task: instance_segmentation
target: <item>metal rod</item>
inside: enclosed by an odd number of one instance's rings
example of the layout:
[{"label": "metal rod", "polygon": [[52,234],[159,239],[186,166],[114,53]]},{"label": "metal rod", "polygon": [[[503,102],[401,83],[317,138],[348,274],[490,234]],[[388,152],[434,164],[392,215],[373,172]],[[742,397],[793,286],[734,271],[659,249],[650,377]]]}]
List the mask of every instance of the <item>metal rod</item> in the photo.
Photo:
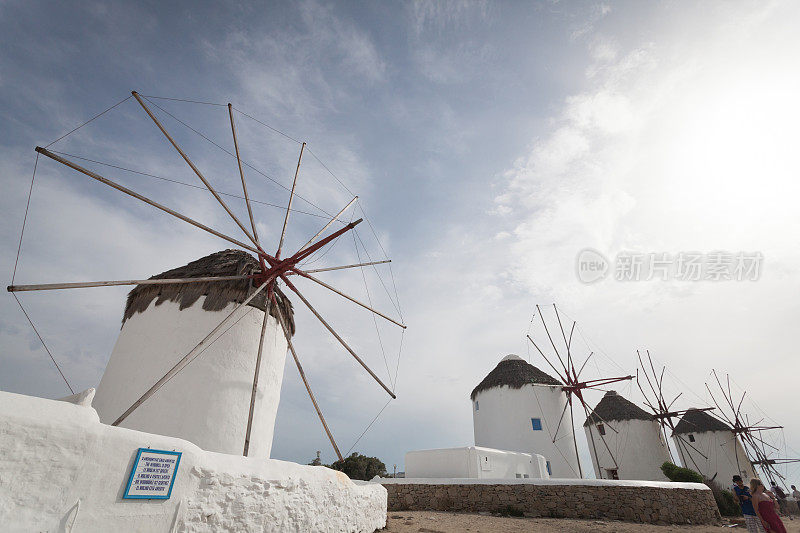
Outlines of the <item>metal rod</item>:
[{"label": "metal rod", "polygon": [[[570,344],[567,340],[563,326],[555,303],[553,303],[553,306],[559,327],[561,331],[563,340],[564,340],[567,351],[567,365],[568,369],[572,367],[572,359],[571,355]],[[575,324],[573,321],[573,330]],[[573,373],[574,375],[574,368]]]},{"label": "metal rod", "polygon": [[564,418],[564,416],[569,405],[569,401],[564,407],[560,416],[559,421],[553,434],[552,438],[552,442],[555,443],[556,442],[559,430]]},{"label": "metal rod", "polygon": [[265,312],[260,335],[259,343],[255,365],[254,375],[250,401],[243,452],[243,456],[248,456],[254,411],[258,387],[258,381],[264,341],[266,330],[268,323],[272,301],[271,299],[267,299]]},{"label": "metal rod", "polygon": [[[531,342],[543,358],[559,377],[561,377],[560,372],[560,371],[556,369],[546,356],[544,355],[542,351],[531,337],[530,335],[527,335],[528,340]],[[569,378],[568,374],[566,377]]]},{"label": "metal rod", "polygon": [[[604,437],[598,430],[598,435],[603,443],[611,458],[614,464],[615,469],[619,468],[618,462],[617,462],[615,457]],[[582,397],[578,396],[584,409],[587,418],[591,417],[589,408],[585,402]],[[611,429],[618,433],[617,431],[598,415],[592,411],[592,413],[599,417],[605,426],[611,427]],[[597,452],[595,448],[595,454],[597,457]],[[598,458],[598,469],[599,467],[599,456]],[[592,433],[590,427],[590,434]]]},{"label": "metal rod", "polygon": [[361,218],[353,222],[349,223],[342,228],[336,231],[317,242],[304,249],[297,252],[290,258],[285,261],[291,261],[293,267],[319,249],[327,244],[355,227],[364,220]]},{"label": "metal rod", "polygon": [[381,264],[390,263],[392,260],[382,260],[380,261],[376,261],[346,265],[334,267],[321,268],[317,269],[304,270],[304,272],[309,273],[314,273],[337,270],[353,268]]},{"label": "metal rod", "polygon": [[263,254],[263,252],[255,248],[240,241],[223,234],[205,225],[175,211],[106,178],[94,172],[84,168],[44,148],[36,147],[35,151],[69,167],[85,175],[155,207],[180,219],[190,224],[236,245],[259,254]]},{"label": "metal rod", "polygon": [[407,326],[370,307],[367,305],[353,298],[324,282],[310,275],[305,271],[295,270],[298,274],[319,284],[322,286],[327,288],[345,298],[397,325],[404,329],[408,327]]},{"label": "metal rod", "polygon": [[316,317],[340,343],[358,362],[380,385],[394,400],[396,396],[383,382],[364,362],[322,317],[304,296],[291,284],[287,283],[288,287],[295,292],[301,300],[311,311]]},{"label": "metal rod", "polygon": [[286,325],[279,307],[276,308],[280,317],[279,321],[283,330],[287,343],[296,365],[302,380],[316,411],[321,422],[339,460],[344,460],[332,434],[320,409],[309,384],[292,342],[291,341],[291,336]]},{"label": "metal rod", "polygon": [[228,103],[228,107],[236,158],[242,183],[244,196],[253,233],[253,236],[257,244],[259,244],[258,236],[251,205],[245,180],[239,150],[233,113],[232,103]]},{"label": "metal rod", "polygon": [[158,390],[170,379],[179,372],[206,347],[208,341],[230,321],[231,321],[236,312],[248,304],[267,286],[268,282],[266,282],[259,287],[239,305],[232,310],[225,318],[184,357],[176,364],[117,419],[111,424],[116,427],[122,422],[136,409]]},{"label": "metal rod", "polygon": [[299,249],[301,250],[305,249],[309,245],[327,229],[333,222],[337,220],[339,216],[351,206],[358,198],[358,196],[356,196],[343,208],[318,232],[307,242]]},{"label": "metal rod", "polygon": [[258,247],[258,242],[249,232],[203,175],[170,135],[161,123],[150,110],[136,91],[132,91],[132,94],[159,129],[191,168],[198,177],[226,211],[252,242]]},{"label": "metal rod", "polygon": [[276,254],[276,258],[280,258],[281,252],[283,245],[289,217],[294,196],[299,169],[306,144],[304,141],[301,146],[301,150],[299,156],[292,186],[290,193],[290,196],[284,221],[278,249]]},{"label": "metal rod", "polygon": [[584,369],[586,365],[593,355],[593,351],[592,350],[578,371],[576,375],[576,379],[578,378]]},{"label": "metal rod", "polygon": [[540,308],[537,303],[536,307],[548,338],[550,340],[551,344],[554,349],[555,353],[563,368],[566,376],[569,378],[569,371],[561,358],[559,353],[556,347],[550,334]]},{"label": "metal rod", "polygon": [[44,284],[24,285],[12,285],[7,287],[7,292],[16,292],[46,290],[70,289],[112,286],[135,285],[183,284],[192,283],[224,281],[241,280],[248,279],[250,276],[221,276],[217,277],[209,277],[164,279],[129,280],[63,283]]},{"label": "metal rod", "polygon": [[[580,478],[583,479],[582,468],[578,450],[576,436],[574,426],[574,421],[572,401],[571,395],[568,400],[570,411],[571,429],[576,458]],[[591,430],[590,433],[591,436]],[[599,464],[598,467],[599,470]]]}]

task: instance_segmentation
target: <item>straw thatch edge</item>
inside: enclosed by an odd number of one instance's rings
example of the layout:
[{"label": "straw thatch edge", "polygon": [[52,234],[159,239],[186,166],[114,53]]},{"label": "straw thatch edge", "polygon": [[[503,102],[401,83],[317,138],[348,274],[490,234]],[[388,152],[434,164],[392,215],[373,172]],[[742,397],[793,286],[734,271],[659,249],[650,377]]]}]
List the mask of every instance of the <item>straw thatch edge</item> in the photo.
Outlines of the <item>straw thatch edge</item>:
[{"label": "straw thatch edge", "polygon": [[610,390],[605,394],[592,411],[584,423],[584,427],[594,424],[612,421],[641,420],[649,421],[654,419],[653,415],[645,411],[641,408],[620,395],[616,391]]},{"label": "straw thatch edge", "polygon": [[[129,292],[123,317],[122,324],[136,313],[144,312],[154,300],[157,307],[166,301],[177,302],[181,311],[193,305],[204,295],[202,309],[208,311],[222,311],[232,303],[241,303],[255,290],[250,279],[238,280],[161,285],[139,285]],[[206,256],[181,267],[175,268],[151,277],[150,279],[163,279],[223,276],[251,275],[260,271],[259,262],[250,254],[240,250],[228,249]],[[286,318],[291,334],[295,334],[295,327],[292,303],[277,286],[275,293],[281,313]],[[265,312],[267,298],[266,291],[263,291],[248,304]],[[277,319],[277,309],[273,305],[269,314]]]},{"label": "straw thatch edge", "polygon": [[521,359],[507,359],[501,361],[472,391],[470,398],[474,401],[478,393],[496,387],[507,386],[511,388],[518,389],[522,388],[524,385],[533,383],[549,385],[563,385],[560,381],[532,365]]}]

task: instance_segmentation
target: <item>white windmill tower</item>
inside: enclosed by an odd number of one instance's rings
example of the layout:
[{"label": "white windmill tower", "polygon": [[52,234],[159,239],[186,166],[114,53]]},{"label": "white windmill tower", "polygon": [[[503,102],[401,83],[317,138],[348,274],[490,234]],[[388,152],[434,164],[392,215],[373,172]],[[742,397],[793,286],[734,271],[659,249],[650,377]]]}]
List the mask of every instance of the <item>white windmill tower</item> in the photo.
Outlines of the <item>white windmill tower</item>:
[{"label": "white windmill tower", "polygon": [[[129,294],[123,326],[93,402],[103,421],[115,425],[187,439],[208,450],[264,457],[269,456],[287,346],[338,459],[343,458],[312,392],[293,344],[294,323],[292,306],[278,285],[292,292],[347,352],[369,373],[393,400],[393,390],[378,377],[295,286],[298,280],[312,282],[405,329],[405,325],[365,304],[311,274],[388,263],[389,259],[313,269],[306,268],[302,262],[346,233],[354,232],[361,219],[345,224],[340,218],[359,198],[355,197],[334,215],[323,211],[326,224],[292,254],[282,255],[301,165],[306,143],[297,142],[301,150],[289,195],[276,253],[267,252],[260,241],[245,178],[244,167],[269,177],[240,157],[232,104],[190,103],[227,107],[225,123],[230,122],[233,150],[225,149],[153,102],[154,98],[134,93],[44,148],[37,147],[37,166],[41,155],[239,248],[216,253],[147,279],[15,285],[16,265],[8,292],[40,291],[133,285],[137,287]],[[130,99],[134,99],[207,190],[242,232],[242,237],[229,236],[79,164],[74,159],[146,176],[153,175],[112,164],[56,151],[49,147]],[[241,180],[243,196],[217,191],[155,115],[156,107],[232,157]],[[243,223],[221,196],[241,198],[247,209],[249,224]],[[334,223],[341,227],[324,236]]]},{"label": "white windmill tower", "polygon": [[[608,447],[590,447],[594,469],[597,478],[662,481],[667,480],[660,468],[663,463],[670,460],[669,450],[658,422],[653,416],[612,390],[607,392],[583,424],[588,441],[600,441],[603,437]],[[608,431],[607,423],[612,423],[616,431]]]},{"label": "white windmill tower", "polygon": [[762,426],[763,418],[751,424],[748,416],[742,413],[742,405],[748,392],[744,390],[737,404],[732,392],[730,375],[726,375],[726,388],[721,381],[715,370],[711,369],[724,402],[718,402],[716,397],[707,383],[705,384],[714,405],[718,407],[719,419],[728,424],[731,433],[727,446],[733,446],[735,466],[739,471],[755,472],[756,467],[760,468],[768,481],[777,483],[776,479],[780,480],[786,489],[786,477],[778,471],[777,465],[800,462],[798,458],[777,458],[773,455],[780,449],[767,441],[765,433],[769,433],[775,430],[783,430],[782,426]]},{"label": "white windmill tower", "polygon": [[558,439],[552,439],[548,424],[559,420],[567,406],[568,398],[560,381],[528,363],[518,356],[512,354],[503,358],[497,365],[472,391],[474,436],[476,446],[528,453],[536,453],[545,456],[549,474],[556,478],[580,478],[577,458],[572,449],[572,429],[565,423],[560,431]]},{"label": "white windmill tower", "polygon": [[[740,475],[744,479],[755,478],[755,471],[739,439],[728,424],[714,417],[705,410],[697,409],[688,409],[674,428],[673,435],[683,465],[696,470],[705,477],[725,486],[731,483],[732,475]],[[684,440],[692,446],[680,445]]]},{"label": "white windmill tower", "polygon": [[[160,390],[122,422],[121,426],[151,433],[178,437],[191,441],[206,450],[232,454],[241,453],[245,437],[256,359],[251,355],[257,353],[262,342],[258,384],[249,444],[249,455],[269,458],[283,375],[287,342],[277,321],[280,315],[288,318],[290,334],[294,332],[293,311],[290,302],[277,287],[274,293],[281,309],[273,308],[261,341],[260,333],[265,319],[266,296],[263,292],[246,306],[234,311],[253,289],[247,278],[222,281],[164,285],[139,285],[129,293],[123,317],[123,325],[93,401],[101,421],[110,424],[146,390],[225,316],[233,312],[231,327],[206,347],[203,355],[162,386]],[[259,269],[258,260],[245,252],[236,250],[224,250],[155,276],[150,279],[187,279],[249,276]]]}]

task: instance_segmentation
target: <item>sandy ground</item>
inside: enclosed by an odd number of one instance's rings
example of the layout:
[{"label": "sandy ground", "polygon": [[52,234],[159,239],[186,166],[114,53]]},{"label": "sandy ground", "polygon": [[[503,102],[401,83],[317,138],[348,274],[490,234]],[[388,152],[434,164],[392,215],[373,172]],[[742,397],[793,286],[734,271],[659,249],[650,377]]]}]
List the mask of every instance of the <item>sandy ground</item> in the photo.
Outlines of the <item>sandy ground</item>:
[{"label": "sandy ground", "polygon": [[[747,532],[743,526],[733,528],[718,526],[663,526],[612,521],[590,520],[518,518],[456,513],[420,511],[388,512],[387,527],[382,531],[394,533],[443,533],[480,532],[499,533],[536,532],[573,533],[598,532],[609,533],[615,532],[628,533],[676,533],[680,532],[701,533],[732,531]],[[800,533],[800,519],[784,520],[788,533]]]}]

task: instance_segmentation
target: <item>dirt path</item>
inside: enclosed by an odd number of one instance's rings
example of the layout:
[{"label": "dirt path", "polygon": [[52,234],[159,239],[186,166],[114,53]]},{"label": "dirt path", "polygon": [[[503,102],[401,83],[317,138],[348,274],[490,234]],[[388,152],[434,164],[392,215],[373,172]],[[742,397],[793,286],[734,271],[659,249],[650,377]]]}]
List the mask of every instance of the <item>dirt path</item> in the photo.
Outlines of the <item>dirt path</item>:
[{"label": "dirt path", "polygon": [[[394,533],[460,533],[464,532],[511,533],[523,532],[582,533],[594,532],[611,533],[705,533],[729,531],[747,532],[744,527],[729,528],[718,526],[663,526],[612,521],[593,520],[551,519],[519,518],[456,513],[417,511],[389,512],[386,529],[382,531]],[[800,533],[800,519],[784,520],[788,533]]]}]

